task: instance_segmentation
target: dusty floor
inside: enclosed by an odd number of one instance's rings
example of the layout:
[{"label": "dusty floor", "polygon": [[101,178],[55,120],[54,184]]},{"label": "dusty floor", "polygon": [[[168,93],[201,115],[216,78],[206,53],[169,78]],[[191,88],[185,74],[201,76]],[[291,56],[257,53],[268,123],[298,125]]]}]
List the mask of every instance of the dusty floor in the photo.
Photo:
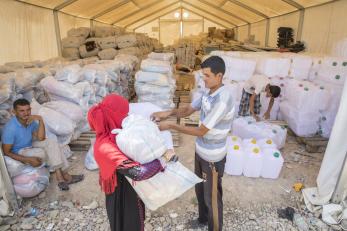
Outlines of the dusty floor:
[{"label": "dusty floor", "polygon": [[[285,161],[279,179],[273,180],[258,178],[254,179],[241,176],[230,176],[225,174],[223,178],[224,196],[224,205],[226,230],[296,230],[291,222],[277,218],[277,208],[283,208],[289,206],[296,207],[301,195],[292,189],[292,185],[296,182],[302,182],[306,187],[315,186],[315,181],[324,153],[306,153],[303,146],[298,144],[294,137],[288,136],[286,145],[282,151]],[[24,210],[31,207],[41,208],[42,214],[35,221],[36,226],[33,226],[35,230],[45,230],[51,221],[52,209],[59,211],[60,215],[54,218],[54,228],[50,230],[108,230],[108,226],[104,206],[104,196],[99,189],[98,180],[98,171],[87,171],[84,166],[84,158],[86,153],[76,151],[71,159],[71,173],[85,173],[85,181],[71,186],[70,191],[66,192],[59,191],[54,180],[40,198],[26,199],[22,202]],[[147,213],[146,230],[206,230],[206,228],[186,228],[185,221],[196,218],[196,200],[193,188],[179,198],[154,212]],[[194,144],[195,138],[190,136],[181,134],[181,145],[176,150],[181,162],[193,171],[194,159]],[[78,221],[71,225],[68,221],[70,214],[79,214],[80,218],[90,216],[90,220],[81,226]],[[83,212],[82,206],[90,204],[93,200],[99,203],[99,208],[93,211]],[[21,219],[19,216],[17,224],[11,226],[11,230],[20,230]],[[64,207],[63,202],[73,205],[70,209]],[[54,203],[58,203],[63,206],[54,207]],[[172,214],[178,217],[172,219]],[[48,219],[45,214],[49,214]],[[311,154],[313,157],[306,156]],[[254,216],[258,217],[255,221]]]}]

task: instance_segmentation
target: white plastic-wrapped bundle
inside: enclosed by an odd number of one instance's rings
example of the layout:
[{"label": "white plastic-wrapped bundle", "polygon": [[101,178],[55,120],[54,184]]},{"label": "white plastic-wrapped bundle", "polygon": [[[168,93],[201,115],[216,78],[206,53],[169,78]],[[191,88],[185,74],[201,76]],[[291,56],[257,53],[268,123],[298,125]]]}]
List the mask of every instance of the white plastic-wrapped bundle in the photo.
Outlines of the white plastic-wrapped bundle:
[{"label": "white plastic-wrapped bundle", "polygon": [[99,56],[101,60],[113,60],[116,55],[117,55],[118,51],[113,48],[108,48],[106,49],[105,49],[99,52],[98,55]]},{"label": "white plastic-wrapped bundle", "polygon": [[80,37],[87,38],[90,34],[90,28],[88,27],[81,27],[77,28],[73,28],[68,31],[67,34],[70,37]]},{"label": "white plastic-wrapped bundle", "polygon": [[5,161],[8,172],[11,177],[14,177],[21,174],[26,167],[26,165],[21,162],[18,161],[11,158],[7,156],[4,156]]},{"label": "white plastic-wrapped bundle", "polygon": [[347,77],[347,58],[333,57],[324,57],[322,60],[320,67],[317,72],[316,79],[321,80],[325,82],[334,84],[339,85],[343,85]]},{"label": "white plastic-wrapped bundle", "polygon": [[15,93],[15,84],[14,79],[9,76],[4,75],[0,75],[0,104],[1,104],[5,102],[11,98]]},{"label": "white plastic-wrapped bundle", "polygon": [[167,74],[157,73],[150,72],[138,71],[135,76],[137,82],[144,83],[151,83],[152,85],[165,86],[169,85],[170,84],[168,75]]},{"label": "white plastic-wrapped bundle", "polygon": [[137,115],[130,115],[124,119],[122,123],[122,129],[115,129],[111,132],[118,135],[116,137],[116,142],[121,151],[131,159],[143,164],[150,162],[160,157],[165,153],[167,149],[165,143],[160,134],[160,131],[155,123],[141,116]]},{"label": "white plastic-wrapped bundle", "polygon": [[42,116],[45,124],[54,134],[63,136],[65,135],[69,135],[73,133],[75,128],[76,128],[76,123],[64,115],[58,112],[46,107],[41,107],[38,113],[38,114]]},{"label": "white plastic-wrapped bundle", "polygon": [[67,38],[63,38],[61,42],[63,48],[78,48],[84,43],[85,39],[84,37],[65,37]]},{"label": "white plastic-wrapped bundle", "polygon": [[313,55],[312,57],[311,55],[312,61],[311,69],[310,70],[308,79],[311,81],[315,80],[316,79],[318,75],[318,71],[320,70],[322,62],[323,57],[320,55]]},{"label": "white plastic-wrapped bundle", "polygon": [[225,71],[224,77],[235,81],[245,81],[251,78],[254,73],[256,65],[256,61],[250,59],[242,58],[238,58],[225,55],[224,55],[220,57],[224,60],[226,68],[226,73]]},{"label": "white plastic-wrapped bundle", "polygon": [[89,170],[96,170],[100,168],[95,160],[94,155],[94,150],[95,138],[94,138],[92,139],[91,140],[91,145],[86,155],[84,163],[86,168]]},{"label": "white plastic-wrapped bundle", "polygon": [[294,131],[296,135],[301,136],[310,136],[314,135],[318,132],[319,128],[319,118],[320,116],[319,111],[304,111],[293,106],[286,101],[284,101],[280,103],[280,117],[287,122],[289,127]]},{"label": "white plastic-wrapped bundle", "polygon": [[241,117],[233,120],[232,131],[233,135],[237,136],[243,139],[248,139],[252,138],[259,139],[271,139],[274,141],[278,148],[284,147],[286,138],[287,130],[280,126],[265,122],[256,122],[253,117]]},{"label": "white plastic-wrapped bundle", "polygon": [[26,166],[26,168],[22,174],[17,176],[12,179],[14,188],[16,194],[24,198],[28,198],[33,197],[37,195],[44,190],[49,184],[49,174],[48,170],[44,167],[34,168],[30,166]]},{"label": "white plastic-wrapped bundle", "polygon": [[83,120],[84,120],[84,116],[83,111],[80,106],[70,102],[64,101],[51,101],[44,104],[42,105],[45,107],[49,108],[58,112],[64,115],[69,118],[77,124],[78,123]]},{"label": "white plastic-wrapped bundle", "polygon": [[264,75],[268,77],[276,77],[274,76],[281,77],[287,77],[290,69],[290,59],[286,58],[274,57],[265,57],[263,58],[258,59],[258,61],[256,69],[256,73]]},{"label": "white plastic-wrapped bundle", "polygon": [[41,86],[50,94],[57,96],[58,96],[69,99],[74,102],[79,103],[83,95],[83,91],[80,89],[75,87],[71,84],[65,82],[59,81],[57,81],[54,77],[50,76],[45,78],[40,81]]},{"label": "white plastic-wrapped bundle", "polygon": [[34,86],[42,79],[50,74],[47,69],[35,68],[31,68],[29,69],[25,69],[17,70],[16,72],[12,72],[4,75],[14,79],[16,87],[16,93],[20,93],[33,89]]},{"label": "white plastic-wrapped bundle", "polygon": [[74,84],[80,81],[81,80],[81,76],[78,72],[82,69],[81,68],[78,64],[72,64],[74,65],[69,65],[64,67],[60,69],[56,72],[55,78],[60,81],[66,81],[70,83]]},{"label": "white plastic-wrapped bundle", "polygon": [[136,82],[135,85],[135,89],[137,94],[140,95],[153,95],[153,97],[157,97],[161,96],[166,97],[173,96],[174,90],[175,92],[175,88],[173,85],[161,86],[154,85],[150,84],[143,84]]},{"label": "white plastic-wrapped bundle", "polygon": [[157,60],[168,61],[173,62],[174,60],[174,53],[159,53],[151,52],[148,56],[148,58]]},{"label": "white plastic-wrapped bundle", "polygon": [[141,63],[141,70],[147,72],[167,73],[172,73],[173,69],[171,64],[167,61],[158,60],[148,59],[144,59]]},{"label": "white plastic-wrapped bundle", "polygon": [[291,54],[289,57],[291,62],[290,67],[288,74],[289,77],[292,77],[296,79],[303,80],[307,79],[309,78],[309,74],[311,69],[313,60],[312,59],[310,56],[304,55]]},{"label": "white plastic-wrapped bundle", "polygon": [[114,36],[110,36],[110,37],[99,38],[97,41],[97,43],[100,47],[101,49],[116,48],[117,46],[116,42],[116,38]]},{"label": "white plastic-wrapped bundle", "polygon": [[[148,179],[143,181],[138,181],[134,184],[132,184],[133,188],[142,200],[147,208],[151,210],[155,210],[169,202],[177,198],[196,184],[202,182],[202,179],[201,179],[188,169],[178,162],[169,162],[163,172],[160,172]],[[132,183],[131,179],[127,178],[128,182]]]},{"label": "white plastic-wrapped bundle", "polygon": [[329,101],[330,97],[329,91],[322,86],[313,83],[308,81],[303,81],[292,79],[287,81],[286,92],[286,99],[291,106],[301,111],[313,112],[317,112],[320,110],[325,110],[328,106]]},{"label": "white plastic-wrapped bundle", "polygon": [[137,38],[135,34],[127,34],[125,35],[124,35],[116,37],[116,41],[117,45],[120,49],[129,47],[133,47],[137,45]]}]

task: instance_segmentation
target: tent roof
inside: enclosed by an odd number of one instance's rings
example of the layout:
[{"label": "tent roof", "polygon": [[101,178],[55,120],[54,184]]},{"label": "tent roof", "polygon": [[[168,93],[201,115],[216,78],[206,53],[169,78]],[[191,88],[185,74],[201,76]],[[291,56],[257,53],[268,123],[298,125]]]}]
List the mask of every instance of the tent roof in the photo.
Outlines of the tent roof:
[{"label": "tent roof", "polygon": [[332,2],[338,0],[243,0],[91,0],[15,0],[22,2],[47,8],[60,11],[73,16],[96,20],[108,24],[131,28],[137,27],[145,22],[149,22],[171,11],[181,9],[185,9],[208,19],[226,27],[234,27],[257,22],[261,20],[286,14],[302,9]]}]

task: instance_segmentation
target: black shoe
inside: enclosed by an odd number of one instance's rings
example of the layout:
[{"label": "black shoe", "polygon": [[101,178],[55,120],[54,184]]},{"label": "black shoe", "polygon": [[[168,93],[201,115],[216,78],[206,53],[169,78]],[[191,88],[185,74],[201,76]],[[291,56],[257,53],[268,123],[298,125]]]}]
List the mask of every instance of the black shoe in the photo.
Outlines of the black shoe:
[{"label": "black shoe", "polygon": [[191,228],[195,229],[198,228],[202,228],[207,225],[207,220],[203,220],[198,218],[199,219],[189,220],[186,224],[186,228]]}]

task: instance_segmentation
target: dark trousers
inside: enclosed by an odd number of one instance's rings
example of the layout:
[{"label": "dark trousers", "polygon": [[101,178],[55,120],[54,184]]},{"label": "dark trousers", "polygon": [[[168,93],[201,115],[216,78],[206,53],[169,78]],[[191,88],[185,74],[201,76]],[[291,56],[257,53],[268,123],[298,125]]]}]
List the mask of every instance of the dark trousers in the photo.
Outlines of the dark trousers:
[{"label": "dark trousers", "polygon": [[117,173],[118,180],[118,184],[115,190],[115,192],[109,195],[106,195],[106,205],[107,215],[109,220],[111,231],[144,231],[144,224],[145,208],[143,202],[139,198],[129,182],[125,179],[124,175]]},{"label": "dark trousers", "polygon": [[204,160],[197,154],[195,154],[195,174],[204,180],[203,182],[196,184],[195,189],[198,202],[199,216],[199,222],[208,222],[208,231],[221,231],[223,224],[223,204],[222,197],[223,193],[222,186],[222,177],[224,173],[226,158],[218,162],[211,163]]}]

